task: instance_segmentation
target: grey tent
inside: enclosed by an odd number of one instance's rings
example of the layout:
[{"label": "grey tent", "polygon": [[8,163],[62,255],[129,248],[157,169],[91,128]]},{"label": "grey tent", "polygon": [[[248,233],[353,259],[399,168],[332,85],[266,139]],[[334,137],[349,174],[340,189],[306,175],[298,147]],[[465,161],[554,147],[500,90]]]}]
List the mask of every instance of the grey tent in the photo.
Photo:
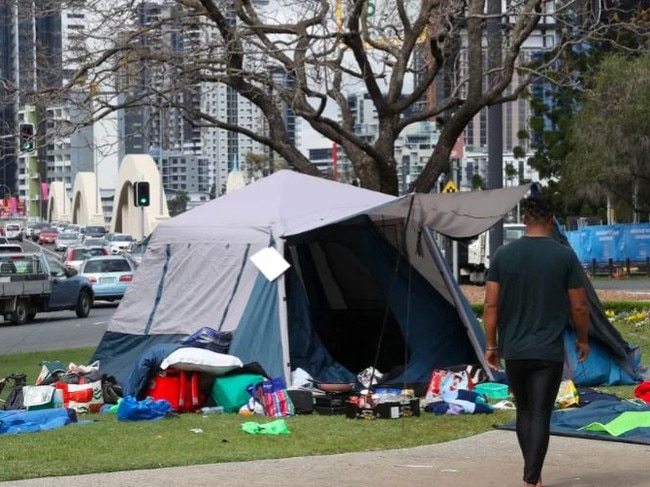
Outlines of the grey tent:
[{"label": "grey tent", "polygon": [[[269,374],[290,379],[291,370],[301,367],[319,381],[349,381],[363,368],[375,365],[380,372],[393,372],[397,380],[411,383],[425,382],[434,368],[483,361],[483,331],[440,254],[431,230],[456,238],[473,237],[492,226],[523,197],[529,186],[472,193],[441,194],[414,194],[396,197],[290,171],[281,171],[160,224],[154,231],[133,282],[111,320],[93,358],[100,361],[102,370],[123,382],[138,355],[153,344],[172,343],[202,327],[234,332],[230,352],[245,362],[258,362]],[[270,281],[251,261],[251,256],[272,246],[291,266],[278,277]]]}]

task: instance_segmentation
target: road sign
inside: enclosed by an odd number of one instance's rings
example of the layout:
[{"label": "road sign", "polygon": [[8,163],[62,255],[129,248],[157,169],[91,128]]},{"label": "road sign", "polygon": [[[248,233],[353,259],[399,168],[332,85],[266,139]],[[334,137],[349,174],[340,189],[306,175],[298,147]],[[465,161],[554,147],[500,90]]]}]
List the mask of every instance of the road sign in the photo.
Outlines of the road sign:
[{"label": "road sign", "polygon": [[458,192],[458,190],[456,186],[452,180],[449,180],[445,185],[442,191],[442,193],[454,193]]}]

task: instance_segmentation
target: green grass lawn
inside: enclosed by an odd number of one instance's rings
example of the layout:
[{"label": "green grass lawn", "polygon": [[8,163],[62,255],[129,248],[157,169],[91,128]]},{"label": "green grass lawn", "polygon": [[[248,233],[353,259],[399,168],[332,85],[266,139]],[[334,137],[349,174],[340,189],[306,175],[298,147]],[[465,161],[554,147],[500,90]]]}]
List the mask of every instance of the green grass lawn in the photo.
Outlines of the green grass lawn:
[{"label": "green grass lawn", "polygon": [[[247,421],[266,423],[272,419],[263,417],[247,417],[230,414],[205,416],[189,413],[158,421],[120,422],[110,413],[81,416],[88,424],[77,424],[45,432],[2,437],[0,481],[52,476],[188,465],[377,450],[409,447],[438,443],[482,433],[514,419],[513,411],[497,411],[488,415],[442,416],[424,413],[419,417],[372,421],[348,419],[342,416],[305,415],[285,419],[291,434],[284,436],[257,436],[243,433],[240,426]],[[5,355],[0,362],[0,378],[17,371],[27,373],[29,383],[33,383],[40,369],[39,363],[44,360],[58,360],[80,364],[87,364],[93,350],[88,348],[60,351]],[[640,346],[643,358],[650,355],[650,321],[646,312],[638,314],[630,310],[612,320],[627,341]],[[614,386],[600,389],[626,398],[633,397],[633,386]]]}]

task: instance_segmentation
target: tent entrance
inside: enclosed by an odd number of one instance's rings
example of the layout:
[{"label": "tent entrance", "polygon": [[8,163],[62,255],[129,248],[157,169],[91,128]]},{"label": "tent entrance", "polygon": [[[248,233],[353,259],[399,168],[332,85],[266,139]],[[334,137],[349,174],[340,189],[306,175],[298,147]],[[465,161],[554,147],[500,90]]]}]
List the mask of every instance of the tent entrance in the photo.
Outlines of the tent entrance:
[{"label": "tent entrance", "polygon": [[[335,227],[317,240],[311,239],[305,242],[288,242],[288,258],[293,266],[288,274],[288,319],[292,368],[299,366],[307,370],[318,380],[338,381],[349,380],[367,367],[373,366],[383,374],[399,375],[411,358],[403,328],[390,307],[385,288],[387,257],[385,253],[375,254],[380,250],[386,250],[385,243],[374,231],[363,224],[353,230],[347,225],[345,232],[337,232]],[[339,236],[353,234],[352,239],[340,239]]]},{"label": "tent entrance", "polygon": [[377,370],[383,373],[393,372],[404,367],[408,360],[408,352],[404,338],[394,316],[390,312],[382,337],[381,334],[384,317],[384,310],[352,309],[346,310],[334,310],[329,313],[327,320],[320,323],[316,328],[319,338],[334,360],[352,372],[357,373],[370,366],[375,366]]}]

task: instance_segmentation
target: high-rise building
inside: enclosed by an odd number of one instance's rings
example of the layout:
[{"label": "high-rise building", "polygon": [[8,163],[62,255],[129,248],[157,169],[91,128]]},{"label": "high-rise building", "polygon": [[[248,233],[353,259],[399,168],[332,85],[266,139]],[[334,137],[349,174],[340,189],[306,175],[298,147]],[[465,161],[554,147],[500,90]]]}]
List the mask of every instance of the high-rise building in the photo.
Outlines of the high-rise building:
[{"label": "high-rise building", "polygon": [[[248,153],[261,154],[268,153],[268,149],[245,135],[216,127],[199,119],[192,124],[180,106],[259,133],[265,130],[265,121],[258,107],[224,84],[201,82],[189,83],[169,71],[171,66],[147,61],[127,66],[119,75],[118,90],[126,103],[131,99],[145,99],[147,103],[124,109],[120,115],[120,130],[123,135],[121,153],[150,153],[159,165],[164,187],[178,191],[188,191],[195,187],[199,192],[220,194],[225,186],[229,171],[246,159]],[[179,5],[155,1],[140,3],[137,28],[155,25],[150,37],[140,37],[141,42],[176,55],[182,54],[192,58],[191,53],[198,52],[214,40],[217,30],[215,25],[194,23],[185,16]],[[171,172],[168,162],[175,159],[179,161],[199,161],[196,183],[183,187]],[[166,96],[156,99],[153,94],[154,90]]]},{"label": "high-rise building", "polygon": [[[117,171],[116,157],[105,144],[116,137],[105,130],[109,124],[104,120],[102,131],[89,121],[89,104],[88,89],[82,87],[65,96],[56,96],[56,89],[64,87],[70,80],[83,61],[83,47],[88,45],[87,34],[93,29],[92,20],[82,8],[53,8],[53,3],[43,12],[38,2],[16,2],[12,7],[5,1],[0,8],[0,66],[2,77],[12,81],[19,89],[11,93],[0,91],[0,143],[10,134],[18,134],[17,123],[33,123],[35,127],[35,152],[29,153],[7,154],[7,148],[0,147],[5,164],[0,173],[0,177],[21,199],[25,199],[28,216],[46,216],[45,185],[57,181],[63,182],[69,197],[76,173],[95,170],[100,163],[111,160],[113,164],[103,164],[104,169],[111,169],[115,176],[102,178],[106,185],[113,185]],[[53,93],[48,97],[41,95],[35,96],[34,92]],[[17,146],[18,140],[15,136],[11,150]]]},{"label": "high-rise building", "polygon": [[[531,141],[518,138],[522,130],[528,131],[528,123],[531,115],[530,102],[522,97],[514,101],[503,103],[503,128],[502,133],[504,153],[512,153],[513,148],[519,146],[526,151]],[[549,2],[544,5],[547,15],[542,16],[538,25],[522,45],[519,61],[522,64],[532,61],[539,53],[549,51],[557,46],[557,26],[555,16],[555,6],[553,2]],[[439,74],[427,93],[427,103],[432,106],[451,95],[457,79],[461,79],[468,70],[468,53],[465,40],[461,38],[458,44],[458,62],[456,66],[446,69]],[[465,145],[471,150],[480,151],[488,146],[487,108],[483,108],[468,125],[464,133]],[[515,71],[512,80],[511,87],[504,92],[504,96],[511,95],[512,86],[517,86],[520,81],[519,73]],[[418,63],[426,63],[427,59],[420,57]],[[442,120],[450,114],[441,114]],[[483,58],[487,63],[487,55]]]}]

